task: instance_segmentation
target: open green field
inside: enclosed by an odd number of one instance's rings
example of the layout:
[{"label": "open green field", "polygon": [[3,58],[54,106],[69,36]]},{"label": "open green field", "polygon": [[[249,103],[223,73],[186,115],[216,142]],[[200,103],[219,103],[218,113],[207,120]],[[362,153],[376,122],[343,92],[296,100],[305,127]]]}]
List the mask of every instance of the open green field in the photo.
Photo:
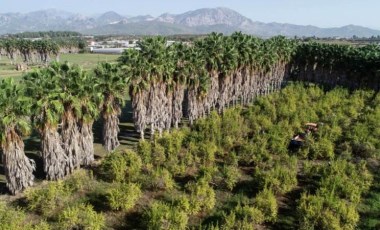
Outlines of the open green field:
[{"label": "open green field", "polygon": [[[85,54],[60,54],[60,62],[68,61],[68,62],[80,65],[83,69],[89,70],[93,68],[100,62],[115,62],[119,55],[101,54],[83,53]],[[2,56],[0,60],[0,78],[11,77],[20,78],[25,72],[16,70],[14,65],[11,65],[10,61],[7,57]],[[38,66],[33,66],[29,69],[31,69]],[[16,61],[21,62],[20,58]]]}]

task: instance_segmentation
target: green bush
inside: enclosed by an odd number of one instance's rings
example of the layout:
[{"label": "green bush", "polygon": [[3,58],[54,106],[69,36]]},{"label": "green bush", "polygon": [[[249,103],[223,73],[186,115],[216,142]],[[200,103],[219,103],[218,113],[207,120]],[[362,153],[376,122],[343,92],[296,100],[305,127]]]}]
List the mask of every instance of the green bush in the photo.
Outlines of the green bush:
[{"label": "green bush", "polygon": [[27,205],[29,209],[35,211],[45,217],[50,217],[54,215],[58,211],[64,207],[68,204],[71,193],[70,189],[66,185],[65,187],[64,181],[58,181],[54,182],[49,182],[44,186],[40,188],[30,188],[25,191],[26,201],[27,199]]},{"label": "green bush", "polygon": [[132,181],[136,181],[140,173],[142,166],[142,161],[139,155],[133,151],[129,150],[124,150],[126,151],[116,152],[109,155],[103,160],[101,167],[102,175],[107,181],[116,182]]},{"label": "green bush", "polygon": [[316,141],[310,146],[310,157],[314,159],[330,159],[334,158],[334,143],[330,140],[326,138],[323,138]]},{"label": "green bush", "polygon": [[172,204],[176,207],[177,207],[181,210],[182,210],[187,213],[190,211],[190,205],[191,207],[190,201],[187,195],[185,194],[181,194],[177,196],[175,196],[172,200]]},{"label": "green bush", "polygon": [[229,190],[232,190],[235,186],[239,180],[241,175],[240,172],[239,168],[235,166],[224,166],[221,171],[223,176],[223,180]]},{"label": "green bush", "polygon": [[277,201],[275,196],[273,192],[269,189],[265,188],[265,189],[258,193],[255,198],[255,207],[256,207],[264,214],[265,218],[266,221],[271,222],[276,222],[277,219],[278,207]]},{"label": "green bush", "polygon": [[121,183],[123,184],[112,185],[112,188],[109,189],[107,197],[108,197],[110,207],[114,210],[121,210],[119,209],[126,211],[134,207],[139,198],[141,197],[142,193],[139,186],[137,184],[131,183]]},{"label": "green bush", "polygon": [[136,152],[130,150],[126,150],[122,153],[124,158],[125,159],[127,164],[127,168],[126,175],[128,179],[128,181],[136,181],[138,178],[139,177],[142,166],[142,161],[140,157]]},{"label": "green bush", "polygon": [[24,212],[18,209],[15,209],[6,205],[6,203],[2,201],[0,201],[0,230],[10,230],[23,229],[25,224],[25,219],[26,217]]},{"label": "green bush", "polygon": [[101,171],[102,177],[108,181],[113,182],[121,182],[125,181],[126,174],[127,170],[127,164],[126,160],[121,152],[115,152],[111,154],[106,156],[101,165]]},{"label": "green bush", "polygon": [[331,162],[322,169],[322,179],[319,185],[320,187],[318,192],[327,196],[333,195],[350,201],[355,203],[359,203],[361,199],[361,194],[368,191],[373,181],[373,177],[368,170],[365,163],[361,162],[357,164],[350,163],[344,160],[339,160]]},{"label": "green bush", "polygon": [[73,192],[88,190],[92,190],[94,186],[95,181],[92,174],[92,171],[88,171],[82,169],[74,171],[72,175],[68,176],[64,183],[67,188]]},{"label": "green bush", "polygon": [[152,161],[153,165],[157,166],[161,166],[165,163],[167,159],[165,151],[165,148],[160,144],[156,141],[155,142],[153,145],[152,152]]},{"label": "green bush", "polygon": [[267,187],[273,189],[274,192],[282,194],[286,193],[292,190],[297,184],[297,158],[293,157],[289,158],[286,158],[279,161],[274,162],[274,165],[269,164],[262,168],[256,167],[255,172],[255,177],[260,183],[263,188]]},{"label": "green bush", "polygon": [[162,202],[156,201],[152,203],[152,204],[145,214],[147,225],[147,229],[154,230],[182,230],[186,229],[188,221],[188,217],[186,212],[177,207],[168,205]]},{"label": "green bush", "polygon": [[149,181],[150,186],[148,186],[155,189],[164,190],[172,190],[175,186],[175,182],[170,172],[165,168],[156,168],[158,169],[154,170],[150,176]]},{"label": "green bush", "polygon": [[140,140],[137,146],[137,152],[141,157],[144,164],[146,164],[151,163],[152,157],[152,147],[150,142],[145,140]]},{"label": "green bush", "polygon": [[356,209],[355,205],[335,197],[327,197],[312,195],[302,194],[297,210],[299,215],[300,229],[306,229],[304,230],[315,229],[328,229],[334,230],[338,229],[347,230],[356,229],[357,224],[359,220],[359,215]]},{"label": "green bush", "polygon": [[[48,230],[53,229],[46,221],[42,221],[36,224],[31,226],[30,230]],[[29,228],[23,228],[26,230]]]},{"label": "green bush", "polygon": [[177,156],[181,150],[184,139],[186,134],[186,130],[182,131],[183,130],[174,130],[170,133],[168,132],[164,132],[163,136],[158,139],[158,143],[165,148],[165,152],[167,156],[173,156],[171,155]]},{"label": "green bush", "polygon": [[101,214],[94,211],[92,206],[83,204],[81,204],[71,207],[66,208],[59,216],[59,224],[61,229],[69,230],[73,229],[96,230],[100,230],[105,228],[105,217]]},{"label": "green bush", "polygon": [[197,155],[201,160],[201,164],[202,162],[203,166],[210,166],[214,165],[215,159],[215,155],[218,149],[218,147],[212,142],[204,142],[202,143],[198,143],[198,151]]},{"label": "green bush", "polygon": [[260,210],[252,206],[246,205],[241,206],[243,205],[238,204],[227,216],[224,212],[223,214],[222,221],[222,228],[220,229],[225,229],[225,230],[229,229],[238,230],[242,229],[247,230],[253,230],[255,225],[264,223],[265,220],[264,215]]},{"label": "green bush", "polygon": [[196,182],[197,183],[191,182],[186,185],[186,186],[190,193],[190,212],[191,214],[195,214],[200,212],[204,212],[212,210],[214,207],[216,202],[216,198],[215,193],[212,187],[208,184],[206,180],[202,179],[201,179]]}]

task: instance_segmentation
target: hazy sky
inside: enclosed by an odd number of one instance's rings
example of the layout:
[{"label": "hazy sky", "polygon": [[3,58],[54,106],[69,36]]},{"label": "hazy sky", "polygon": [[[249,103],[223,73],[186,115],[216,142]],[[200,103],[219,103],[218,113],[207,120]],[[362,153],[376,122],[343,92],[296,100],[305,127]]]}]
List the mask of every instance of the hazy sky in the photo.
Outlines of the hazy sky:
[{"label": "hazy sky", "polygon": [[355,24],[380,29],[380,0],[134,0],[132,1],[128,0],[0,0],[0,13],[13,12],[27,12],[44,9],[53,8],[89,15],[100,13],[112,10],[124,15],[128,15],[132,16],[149,14],[153,16],[157,16],[165,12],[174,13],[182,13],[186,11],[207,7],[227,7],[235,10],[255,21],[289,23],[304,25],[314,25],[322,27],[326,27],[341,26],[349,24]]}]

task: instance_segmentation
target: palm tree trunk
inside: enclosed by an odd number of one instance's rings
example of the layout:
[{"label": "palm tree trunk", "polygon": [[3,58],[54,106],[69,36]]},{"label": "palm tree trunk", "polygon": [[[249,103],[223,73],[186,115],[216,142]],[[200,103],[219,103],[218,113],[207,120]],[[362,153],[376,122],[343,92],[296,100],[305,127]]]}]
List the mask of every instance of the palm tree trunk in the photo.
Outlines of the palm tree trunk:
[{"label": "palm tree trunk", "polygon": [[93,142],[94,144],[93,130],[92,132],[93,121],[88,122],[80,121],[79,124],[79,144],[81,155],[81,159],[80,163],[86,166],[91,165],[94,160],[94,147]]},{"label": "palm tree trunk", "polygon": [[133,97],[132,98],[133,117],[135,129],[140,133],[141,139],[144,139],[144,130],[145,132],[147,117],[146,119],[147,113],[147,107],[146,103],[147,99],[147,92],[143,91],[141,91],[131,96]]},{"label": "palm tree trunk", "polygon": [[109,152],[110,152],[116,149],[120,144],[119,140],[118,139],[118,134],[120,130],[119,127],[119,121],[118,114],[116,113],[111,113],[109,114],[104,114],[103,117],[104,122],[103,127],[103,145],[105,149]]},{"label": "palm tree trunk", "polygon": [[65,152],[68,158],[68,161],[69,173],[71,173],[76,169],[80,168],[80,163],[82,156],[79,145],[79,132],[76,120],[73,113],[71,109],[68,109],[65,113],[63,118],[62,133],[62,139],[64,152]]},{"label": "palm tree trunk", "polygon": [[16,194],[22,191],[26,188],[33,185],[34,177],[33,172],[35,169],[35,165],[34,161],[29,159],[25,156],[24,149],[24,144],[22,140],[15,132],[12,132],[7,135],[5,144],[2,145],[3,154],[2,158],[6,180],[6,184],[9,190],[12,194]]},{"label": "palm tree trunk", "polygon": [[183,116],[183,110],[182,106],[184,99],[185,89],[184,91],[184,86],[178,83],[177,84],[175,87],[175,88],[173,96],[173,124],[175,128],[179,128],[179,124]]},{"label": "palm tree trunk", "polygon": [[62,147],[62,143],[61,138],[59,134],[56,129],[50,128],[46,128],[42,132],[41,136],[42,154],[43,161],[44,165],[44,171],[48,180],[56,180],[64,178],[65,176],[69,174],[69,169],[67,163],[68,159]]}]

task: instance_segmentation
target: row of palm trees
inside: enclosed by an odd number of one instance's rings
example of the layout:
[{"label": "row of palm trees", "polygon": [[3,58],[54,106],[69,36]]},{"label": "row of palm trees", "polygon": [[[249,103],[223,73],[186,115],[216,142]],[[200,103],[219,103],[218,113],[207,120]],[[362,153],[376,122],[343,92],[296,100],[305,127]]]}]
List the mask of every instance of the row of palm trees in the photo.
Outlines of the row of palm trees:
[{"label": "row of palm trees", "polygon": [[[358,48],[356,52],[367,52],[368,58],[361,54],[351,59],[356,63],[342,67],[344,61],[338,61],[339,51],[333,54],[326,52],[316,53],[315,44],[299,44],[295,41],[279,37],[264,40],[240,33],[229,36],[214,33],[192,44],[176,43],[169,47],[164,37],[152,37],[139,42],[139,49],[126,50],[119,59],[118,64],[102,63],[91,72],[87,72],[78,67],[65,63],[52,63],[48,67],[37,69],[25,75],[21,83],[16,84],[10,79],[3,80],[0,85],[0,130],[4,165],[8,188],[14,194],[32,185],[35,164],[25,156],[23,138],[33,129],[38,131],[41,141],[41,149],[44,169],[47,179],[52,180],[60,179],[71,173],[82,165],[90,165],[94,159],[93,136],[93,124],[100,117],[103,121],[103,145],[109,153],[118,147],[119,117],[128,91],[131,97],[135,127],[144,139],[146,129],[150,129],[151,136],[173,127],[177,128],[185,116],[191,124],[197,119],[204,117],[212,110],[222,112],[226,107],[237,104],[248,105],[257,95],[265,95],[279,89],[283,81],[292,76],[297,79],[324,82],[320,79],[337,79],[332,83],[339,83],[341,76],[337,74],[345,71],[346,67],[361,74],[365,73],[364,69],[379,61],[372,47]],[[379,67],[371,66],[372,79],[378,79]]]},{"label": "row of palm trees", "polygon": [[[136,130],[144,137],[144,130],[149,126],[151,135],[157,131],[161,134],[163,130],[177,127],[182,118],[184,109],[191,125],[197,119],[205,116],[215,109],[222,113],[226,107],[240,103],[247,105],[258,95],[267,94],[280,88],[281,84],[289,68],[288,64],[296,47],[296,43],[283,37],[277,37],[264,40],[240,33],[236,33],[231,36],[213,33],[209,36],[190,45],[179,43],[166,47],[166,40],[161,37],[149,38],[139,43],[140,50],[127,50],[119,60],[125,74],[129,77],[131,82],[129,92],[131,97]],[[187,107],[183,108],[184,103]]]},{"label": "row of palm trees", "polygon": [[308,43],[300,44],[295,51],[292,68],[293,77],[292,79],[326,84],[334,86],[335,85],[343,85],[351,88],[366,87],[378,90],[380,89],[380,45],[369,45],[360,47],[356,47],[347,45],[327,44],[312,42]]},{"label": "row of palm trees", "polygon": [[41,148],[44,170],[47,179],[52,180],[60,179],[71,173],[82,165],[89,165],[94,161],[93,132],[93,123],[100,115],[104,120],[103,142],[107,150],[112,150],[118,146],[117,135],[118,117],[124,96],[127,83],[123,77],[115,71],[115,66],[108,63],[101,64],[95,69],[93,74],[88,73],[77,66],[73,66],[67,63],[60,63],[54,62],[45,68],[37,69],[25,75],[20,83],[16,83],[10,78],[3,80],[0,85],[0,124],[3,161],[7,182],[7,186],[13,195],[32,185],[35,166],[34,162],[25,156],[23,138],[30,133],[32,128],[38,131],[41,141]]},{"label": "row of palm trees", "polygon": [[18,56],[22,57],[22,61],[28,64],[33,63],[46,63],[50,61],[52,56],[57,58],[59,54],[60,46],[55,42],[51,40],[38,40],[34,41],[27,39],[16,39],[11,38],[5,39],[0,40],[0,54],[4,54],[8,57],[11,62],[11,64],[15,64]]}]

